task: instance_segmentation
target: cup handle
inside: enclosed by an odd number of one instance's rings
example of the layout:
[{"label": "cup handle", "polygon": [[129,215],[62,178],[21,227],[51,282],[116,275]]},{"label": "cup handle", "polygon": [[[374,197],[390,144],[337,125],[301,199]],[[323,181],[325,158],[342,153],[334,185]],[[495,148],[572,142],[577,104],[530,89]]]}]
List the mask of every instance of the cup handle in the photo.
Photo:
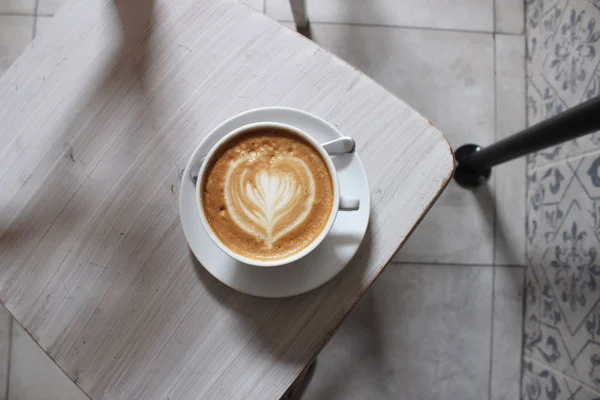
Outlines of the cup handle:
[{"label": "cup handle", "polygon": [[321,144],[321,145],[330,156],[346,154],[354,152],[355,148],[355,141],[351,137],[343,137]]},{"label": "cup handle", "polygon": [[345,196],[340,196],[340,200],[339,209],[341,211],[355,211],[359,209],[360,205],[360,201],[358,198]]},{"label": "cup handle", "polygon": [[[355,141],[350,137],[345,136],[322,144],[322,146],[330,156],[346,154],[351,153],[355,151]],[[354,197],[340,196],[339,209],[341,211],[355,211],[359,209],[360,205],[360,200]]]}]

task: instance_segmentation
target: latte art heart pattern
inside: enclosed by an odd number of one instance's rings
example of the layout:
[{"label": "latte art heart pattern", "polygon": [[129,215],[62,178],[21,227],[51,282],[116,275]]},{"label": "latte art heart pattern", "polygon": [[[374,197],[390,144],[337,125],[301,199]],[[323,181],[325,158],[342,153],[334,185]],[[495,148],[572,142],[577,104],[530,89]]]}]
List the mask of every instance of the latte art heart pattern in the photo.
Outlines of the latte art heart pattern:
[{"label": "latte art heart pattern", "polygon": [[294,132],[279,128],[265,127],[245,132],[221,145],[206,168],[199,186],[203,213],[219,244],[233,253],[249,259],[271,261],[293,256],[309,246],[324,232],[333,215],[335,192],[334,182],[326,160],[312,144]]},{"label": "latte art heart pattern", "polygon": [[315,183],[311,171],[304,161],[293,156],[287,155],[278,158],[269,165],[254,165],[252,157],[244,157],[232,163],[227,171],[224,187],[224,195],[227,208],[235,224],[248,233],[264,241],[268,248],[272,248],[276,241],[304,222],[311,212],[315,198]]}]

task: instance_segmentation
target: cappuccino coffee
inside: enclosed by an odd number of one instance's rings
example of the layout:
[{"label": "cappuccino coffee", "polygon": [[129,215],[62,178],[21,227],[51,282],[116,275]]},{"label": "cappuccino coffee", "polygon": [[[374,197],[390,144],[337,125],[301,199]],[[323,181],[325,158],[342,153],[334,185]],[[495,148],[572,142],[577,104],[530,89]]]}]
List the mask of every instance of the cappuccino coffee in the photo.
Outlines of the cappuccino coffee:
[{"label": "cappuccino coffee", "polygon": [[332,212],[334,196],[333,181],[326,162],[315,148],[303,138],[291,131],[274,127],[262,127],[242,133],[222,145],[216,152],[205,172],[201,191],[203,210],[210,227],[223,244],[236,253],[249,258],[266,261],[286,258],[302,250],[313,242],[325,228]]}]

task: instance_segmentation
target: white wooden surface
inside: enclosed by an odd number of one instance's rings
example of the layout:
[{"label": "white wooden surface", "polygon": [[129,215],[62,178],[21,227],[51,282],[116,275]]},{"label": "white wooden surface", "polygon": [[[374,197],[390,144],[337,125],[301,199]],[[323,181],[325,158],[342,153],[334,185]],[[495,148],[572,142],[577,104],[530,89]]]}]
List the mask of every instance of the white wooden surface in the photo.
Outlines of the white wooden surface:
[{"label": "white wooden surface", "polygon": [[[56,16],[48,33],[35,40],[0,81],[0,300],[57,363],[92,399],[277,399],[306,364],[318,352],[406,238],[450,178],[454,162],[448,144],[434,125],[366,76],[299,35],[243,5],[234,2],[209,0],[157,0],[153,7],[149,0],[92,0],[73,3]],[[230,290],[211,278],[194,260],[187,247],[178,218],[177,199],[181,170],[202,136],[226,118],[248,109],[268,105],[294,106],[323,117],[354,138],[370,179],[372,202],[371,224],[360,252],[340,276],[315,292],[289,299],[270,300],[249,297]]]}]

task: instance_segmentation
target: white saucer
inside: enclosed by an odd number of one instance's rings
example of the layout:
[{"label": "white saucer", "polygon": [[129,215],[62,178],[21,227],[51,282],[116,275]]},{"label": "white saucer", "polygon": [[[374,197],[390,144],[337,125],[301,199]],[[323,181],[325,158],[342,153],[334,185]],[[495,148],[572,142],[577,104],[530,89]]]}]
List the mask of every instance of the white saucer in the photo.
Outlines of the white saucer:
[{"label": "white saucer", "polygon": [[239,127],[252,123],[268,121],[288,124],[296,127],[311,135],[319,142],[325,142],[343,136],[338,130],[320,118],[300,110],[276,107],[270,107],[247,111],[228,120],[216,128],[205,138],[194,152],[184,171],[180,192],[180,217],[185,235],[192,252],[208,272],[227,286],[246,294],[263,297],[286,297],[300,294],[319,287],[337,275],[348,263],[356,253],[365,234],[369,220],[370,194],[366,175],[361,161],[356,153],[332,157],[338,172],[341,194],[360,198],[360,209],[356,211],[340,211],[330,232],[323,242],[311,253],[298,261],[279,267],[262,267],[252,266],[238,262],[224,253],[213,243],[204,230],[199,217],[195,200],[195,186],[190,177],[190,168],[197,165],[219,139],[227,133]]}]

